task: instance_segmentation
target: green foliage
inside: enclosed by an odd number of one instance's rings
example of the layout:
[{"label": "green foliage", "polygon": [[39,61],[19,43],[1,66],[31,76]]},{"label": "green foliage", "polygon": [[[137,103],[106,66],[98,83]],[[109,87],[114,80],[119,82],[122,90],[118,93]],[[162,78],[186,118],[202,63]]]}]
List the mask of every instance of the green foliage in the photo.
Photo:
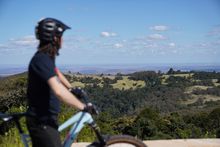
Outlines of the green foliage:
[{"label": "green foliage", "polygon": [[205,90],[199,89],[193,90],[193,94],[200,95],[206,95],[204,94],[211,95],[220,96],[220,88],[216,87],[212,87],[214,88],[208,88]]},{"label": "green foliage", "polygon": [[[138,88],[138,84],[132,83],[137,88],[119,89],[114,89],[113,85],[119,80],[123,80],[125,76],[121,74],[118,74],[114,77],[107,77],[103,75],[95,78],[91,76],[73,75],[70,72],[67,76],[68,80],[81,82],[85,85],[85,89],[88,93],[91,100],[101,111],[100,115],[96,119],[98,124],[103,134],[129,134],[144,139],[160,139],[183,138],[194,138],[215,137],[219,137],[220,119],[220,101],[205,101],[201,98],[194,103],[189,105],[185,105],[180,102],[190,99],[191,94],[200,96],[205,94],[219,96],[219,86],[215,87],[213,84],[212,79],[220,79],[219,74],[214,72],[209,73],[205,72],[195,72],[192,77],[177,76],[172,74],[181,74],[184,72],[171,70],[165,79],[166,84],[162,84],[161,81],[163,74],[150,71],[137,72],[132,74],[126,75],[127,78],[136,82],[140,80],[146,84]],[[27,75],[25,74],[8,77],[0,80],[0,112],[24,112],[26,109],[26,97]],[[13,123],[3,124],[0,120],[0,146],[22,146],[14,124]],[[66,105],[62,105],[61,113],[59,116],[59,122],[62,123],[76,113],[76,110]],[[95,139],[95,136],[93,132],[89,127],[85,127],[78,136],[78,141],[91,141]],[[202,90],[195,90],[191,93],[186,93],[184,90],[193,85],[207,85],[212,86]],[[68,129],[61,133],[62,140],[67,133]],[[26,129],[25,120],[21,119],[22,127]],[[101,82],[103,86],[99,86]],[[194,107],[196,106],[203,106],[201,107]]]},{"label": "green foliage", "polygon": [[149,139],[151,137],[155,136],[157,131],[156,122],[158,121],[159,117],[159,116],[158,112],[155,111],[149,108],[144,109],[140,114],[139,114],[137,118],[134,122],[133,127],[133,133],[137,134],[137,136],[143,140],[145,139]]},{"label": "green foliage", "polygon": [[205,80],[210,79],[208,80],[213,79],[219,79],[220,77],[220,73],[216,73],[215,71],[211,72],[195,72],[193,76],[194,80],[195,79]]},{"label": "green foliage", "polygon": [[[0,146],[5,147],[15,147],[13,146],[19,147],[23,147],[23,144],[20,137],[17,129],[14,122],[12,122],[4,123],[0,121]],[[7,112],[5,113],[15,113],[22,112],[26,111],[26,107],[21,106],[19,107],[13,107]],[[28,133],[25,121],[25,118],[21,118],[20,121],[21,127],[23,131],[27,134]]]},{"label": "green foliage", "polygon": [[146,86],[152,87],[158,85],[162,84],[161,83],[161,78],[159,77],[160,75],[153,71],[143,71],[141,72],[136,72],[132,74],[129,74],[129,79],[139,81],[137,80],[141,80],[145,82],[146,84]]},{"label": "green foliage", "polygon": [[20,74],[16,76],[7,77],[0,81],[0,112],[4,112],[8,111],[11,107],[15,106],[17,107],[21,106],[25,106],[26,102],[26,94],[27,80],[27,76],[25,72],[24,74]]},{"label": "green foliage", "polygon": [[101,130],[102,134],[116,134],[116,130],[115,132],[113,128],[114,126],[114,120],[113,116],[109,113],[103,112],[101,112],[98,117],[97,119],[97,123]]},{"label": "green foliage", "polygon": [[84,127],[77,137],[77,141],[80,142],[91,142],[95,140],[96,138],[94,131],[88,126]]},{"label": "green foliage", "polygon": [[166,82],[168,87],[178,87],[182,89],[186,88],[187,87],[192,86],[192,83],[190,79],[186,77],[174,76],[170,76],[166,79],[165,83]]},{"label": "green foliage", "polygon": [[220,138],[220,129],[219,127],[216,131],[216,138]]},{"label": "green foliage", "polygon": [[209,122],[210,127],[216,128],[220,128],[220,108],[217,108],[215,109],[210,113],[208,117],[210,122],[210,124]]}]

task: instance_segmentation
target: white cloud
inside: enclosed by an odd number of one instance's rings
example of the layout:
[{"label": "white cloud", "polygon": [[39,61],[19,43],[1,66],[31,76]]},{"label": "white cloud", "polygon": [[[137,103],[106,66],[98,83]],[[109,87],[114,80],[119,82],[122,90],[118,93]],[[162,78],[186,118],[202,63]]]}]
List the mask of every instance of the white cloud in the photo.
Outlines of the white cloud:
[{"label": "white cloud", "polygon": [[113,32],[109,34],[113,37],[118,35],[117,34]]},{"label": "white cloud", "polygon": [[154,26],[150,27],[151,30],[158,31],[167,31],[168,30],[168,26],[162,25],[156,25],[158,26]]},{"label": "white cloud", "polygon": [[16,39],[12,40],[12,44],[13,43],[17,45],[25,46],[25,45],[29,46],[34,45],[38,42],[35,38],[34,36],[25,36],[25,37],[15,40]]},{"label": "white cloud", "polygon": [[175,43],[171,42],[170,44],[169,42],[169,47],[175,47],[177,45]]},{"label": "white cloud", "polygon": [[143,47],[147,48],[157,48],[159,46],[155,43],[151,44],[148,44]]},{"label": "white cloud", "polygon": [[23,52],[25,51],[23,50],[35,49],[37,46],[37,42],[38,42],[35,38],[34,36],[23,36],[25,37],[14,39],[10,39],[6,42],[5,43],[0,45],[0,54],[3,53],[7,52],[8,53],[13,54],[17,54]]},{"label": "white cloud", "polygon": [[113,32],[102,32],[99,34],[103,37],[113,37],[117,36],[117,34]]},{"label": "white cloud", "polygon": [[173,50],[173,51],[171,52],[175,54],[179,52],[177,50]]},{"label": "white cloud", "polygon": [[215,26],[211,29],[212,30],[208,32],[208,36],[219,36],[220,34],[220,25],[217,25]]},{"label": "white cloud", "polygon": [[148,36],[148,39],[153,40],[162,40],[166,39],[163,35],[159,34],[152,34]]},{"label": "white cloud", "polygon": [[101,35],[103,37],[109,37],[110,36],[109,32],[101,32],[100,36]]},{"label": "white cloud", "polygon": [[113,45],[115,46],[113,47],[118,48],[122,48],[123,46],[123,44],[117,43]]}]

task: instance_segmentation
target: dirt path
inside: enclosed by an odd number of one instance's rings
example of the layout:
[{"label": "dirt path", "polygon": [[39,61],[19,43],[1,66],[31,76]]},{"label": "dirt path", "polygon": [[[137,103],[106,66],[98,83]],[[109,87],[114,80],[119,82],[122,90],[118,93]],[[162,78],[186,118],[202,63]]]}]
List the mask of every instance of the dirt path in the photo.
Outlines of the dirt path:
[{"label": "dirt path", "polygon": [[147,146],[150,147],[220,147],[220,139],[184,139],[186,140],[182,139],[178,139],[180,140],[165,140],[149,141],[145,141],[145,144],[149,145]]},{"label": "dirt path", "polygon": [[[144,141],[145,144],[149,147],[220,147],[220,139],[179,139],[175,140],[158,140],[148,141]],[[90,143],[75,143],[71,146],[74,147],[84,147]]]}]

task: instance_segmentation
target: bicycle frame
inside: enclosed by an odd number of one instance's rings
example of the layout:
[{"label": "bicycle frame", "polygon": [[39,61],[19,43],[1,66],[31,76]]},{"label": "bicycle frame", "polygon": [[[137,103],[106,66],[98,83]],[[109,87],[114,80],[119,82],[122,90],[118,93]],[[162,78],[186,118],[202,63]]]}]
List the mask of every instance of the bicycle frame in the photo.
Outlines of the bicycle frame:
[{"label": "bicycle frame", "polygon": [[[87,123],[93,130],[96,134],[98,141],[93,142],[89,145],[94,146],[102,147],[107,146],[105,145],[109,143],[112,144],[125,143],[137,146],[146,147],[142,142],[138,140],[133,137],[128,136],[124,135],[120,136],[116,136],[110,137],[112,136],[107,136],[103,137],[100,132],[100,130],[97,126],[95,122],[90,113],[85,112],[81,111],[72,116],[72,117],[59,126],[58,131],[62,131],[71,125],[72,125],[72,127],[68,133],[63,144],[64,147],[71,147],[73,141],[74,141],[78,134]],[[21,127],[19,120],[22,117],[27,115],[26,113],[22,113],[6,114],[0,112],[0,117],[3,121],[7,122],[8,121],[14,121],[18,130],[19,130],[19,134],[23,143],[25,147],[28,147],[31,140],[29,135],[25,134],[24,133]]]},{"label": "bicycle frame", "polygon": [[64,141],[63,146],[66,147],[70,147],[73,142],[76,138],[79,132],[81,131],[85,124],[87,124],[91,125],[95,122],[94,121],[92,117],[91,114],[90,114],[86,112],[78,112],[78,113],[74,115],[69,119],[63,123],[63,124],[59,126],[58,131],[60,132],[62,131],[71,125],[73,125],[71,129],[67,135]]},{"label": "bicycle frame", "polygon": [[[63,143],[63,147],[70,147],[73,142],[76,138],[78,134],[86,124],[90,125],[92,127],[96,134],[100,142],[100,143],[105,144],[105,142],[103,138],[99,132],[99,128],[97,127],[95,122],[90,113],[81,111],[82,112],[79,112],[74,115],[62,124],[59,126],[58,131],[60,132],[72,125],[73,125],[69,132],[68,133]],[[9,115],[11,114],[4,114],[0,112],[0,116],[4,122],[11,120],[14,121],[19,132],[19,134],[23,143],[25,147],[29,147],[29,143],[31,140],[29,135],[24,133],[24,132],[22,129],[19,121],[20,117],[27,115],[24,113],[20,113]]]}]

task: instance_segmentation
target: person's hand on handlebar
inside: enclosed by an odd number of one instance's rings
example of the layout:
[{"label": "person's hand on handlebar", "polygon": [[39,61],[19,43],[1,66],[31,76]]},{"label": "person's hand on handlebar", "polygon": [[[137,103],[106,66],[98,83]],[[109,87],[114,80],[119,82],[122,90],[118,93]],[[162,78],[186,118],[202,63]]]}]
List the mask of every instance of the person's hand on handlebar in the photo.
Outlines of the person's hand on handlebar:
[{"label": "person's hand on handlebar", "polygon": [[91,103],[87,103],[84,109],[82,110],[85,112],[87,112],[91,114],[96,114],[94,115],[98,114],[98,111],[96,107],[94,107],[96,106]]},{"label": "person's hand on handlebar", "polygon": [[87,100],[88,99],[88,95],[87,94],[84,90],[79,87],[75,87],[77,88],[73,88],[69,89],[70,92],[80,99]]},{"label": "person's hand on handlebar", "polygon": [[80,99],[83,99],[85,101],[86,105],[84,109],[81,111],[87,112],[91,114],[98,114],[98,110],[96,108],[92,103],[88,103],[88,96],[86,92],[82,89],[79,87],[75,87],[77,88],[72,88],[71,87],[70,92],[76,96]]}]

